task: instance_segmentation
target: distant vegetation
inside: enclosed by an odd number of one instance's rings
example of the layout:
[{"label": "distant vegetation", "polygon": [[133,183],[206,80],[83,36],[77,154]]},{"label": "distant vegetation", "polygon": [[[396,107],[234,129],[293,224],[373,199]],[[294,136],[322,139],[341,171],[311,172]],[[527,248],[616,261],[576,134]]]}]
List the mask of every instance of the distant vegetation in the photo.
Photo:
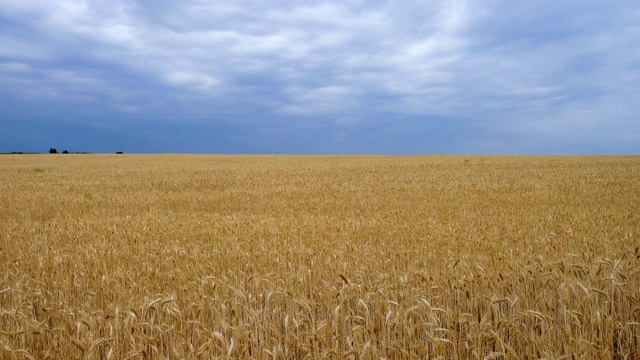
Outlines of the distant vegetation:
[{"label": "distant vegetation", "polygon": [[35,152],[28,152],[12,151],[14,152],[4,153],[0,153],[0,154],[7,155],[11,155],[28,154],[39,154]]},{"label": "distant vegetation", "polygon": [[[62,151],[62,154],[90,154],[87,152],[71,152],[67,150],[63,150],[65,151]],[[58,152],[56,148],[50,148],[49,153],[52,154],[57,154]]]},{"label": "distant vegetation", "polygon": [[[0,155],[11,155],[30,154],[42,154],[44,153],[36,152],[29,152],[15,151],[11,151],[13,152],[4,153],[0,152]],[[67,150],[65,150],[61,152],[63,153],[61,154],[92,154],[89,152],[71,152]],[[57,154],[59,153],[57,149],[55,148],[50,148],[48,152],[50,154]]]}]

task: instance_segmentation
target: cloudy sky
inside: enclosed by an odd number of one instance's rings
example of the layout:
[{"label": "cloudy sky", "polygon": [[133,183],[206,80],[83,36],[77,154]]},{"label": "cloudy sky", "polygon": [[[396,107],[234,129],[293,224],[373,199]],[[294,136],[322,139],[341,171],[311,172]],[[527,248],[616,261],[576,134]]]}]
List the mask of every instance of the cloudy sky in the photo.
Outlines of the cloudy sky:
[{"label": "cloudy sky", "polygon": [[147,153],[443,154],[601,154],[640,153],[640,3],[636,1],[533,0],[421,1],[268,1],[0,0],[0,151],[46,152],[51,147],[68,151]]}]

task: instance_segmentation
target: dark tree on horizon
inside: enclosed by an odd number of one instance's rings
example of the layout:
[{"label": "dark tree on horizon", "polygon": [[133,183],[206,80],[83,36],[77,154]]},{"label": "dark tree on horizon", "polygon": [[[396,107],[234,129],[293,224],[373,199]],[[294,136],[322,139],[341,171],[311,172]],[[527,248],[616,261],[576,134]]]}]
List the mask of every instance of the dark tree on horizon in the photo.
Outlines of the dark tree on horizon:
[{"label": "dark tree on horizon", "polygon": [[57,153],[57,149],[53,148],[50,148],[49,153],[51,154],[55,154]]}]

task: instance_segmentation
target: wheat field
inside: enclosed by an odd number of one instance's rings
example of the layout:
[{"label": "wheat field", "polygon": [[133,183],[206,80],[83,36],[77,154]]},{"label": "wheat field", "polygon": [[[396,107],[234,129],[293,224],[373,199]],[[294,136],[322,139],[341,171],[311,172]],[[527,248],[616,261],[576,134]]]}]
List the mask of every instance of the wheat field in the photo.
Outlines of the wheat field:
[{"label": "wheat field", "polygon": [[295,156],[131,155],[59,155],[2,155],[0,163],[0,359],[438,359],[640,359],[640,157]]}]

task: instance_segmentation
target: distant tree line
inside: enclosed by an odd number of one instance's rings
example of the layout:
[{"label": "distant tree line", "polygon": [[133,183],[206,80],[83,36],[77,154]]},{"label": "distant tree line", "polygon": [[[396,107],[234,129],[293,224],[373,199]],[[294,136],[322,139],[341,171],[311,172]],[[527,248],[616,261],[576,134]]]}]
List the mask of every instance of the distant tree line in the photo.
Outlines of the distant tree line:
[{"label": "distant tree line", "polygon": [[[33,152],[11,151],[13,152],[0,152],[0,154],[12,154],[16,155],[21,154],[41,154],[43,153]],[[65,154],[92,154],[88,152],[69,152],[68,150],[64,150],[60,153]],[[53,148],[50,148],[48,153],[51,154],[57,154],[59,153],[57,149],[52,147]],[[114,153],[117,154],[125,154],[121,151],[118,151]]]},{"label": "distant tree line", "polygon": [[[50,148],[49,150],[49,154],[57,154],[58,152],[56,148]],[[74,152],[77,154],[89,154],[86,152]],[[70,152],[66,150],[62,151],[63,154],[69,154]],[[123,154],[122,150],[115,153],[118,154]],[[13,152],[16,153],[18,152]]]},{"label": "distant tree line", "polygon": [[[59,151],[55,148],[50,148],[49,150],[49,154],[57,154],[58,152]],[[73,152],[76,154],[89,154],[86,152]],[[69,154],[71,153],[67,150],[62,151],[63,154]]]}]

